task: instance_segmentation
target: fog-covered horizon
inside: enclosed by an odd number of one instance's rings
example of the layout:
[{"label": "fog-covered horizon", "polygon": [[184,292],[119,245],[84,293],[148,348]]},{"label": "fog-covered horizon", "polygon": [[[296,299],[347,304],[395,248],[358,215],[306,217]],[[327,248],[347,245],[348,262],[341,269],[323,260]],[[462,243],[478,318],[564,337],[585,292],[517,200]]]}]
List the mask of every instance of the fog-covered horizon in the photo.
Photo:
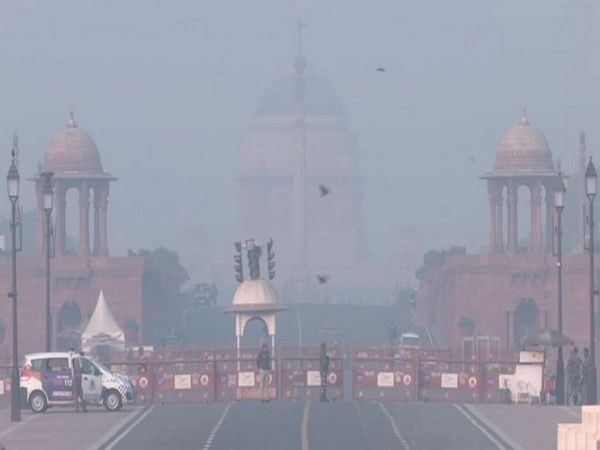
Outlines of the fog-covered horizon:
[{"label": "fog-covered horizon", "polygon": [[[49,139],[64,126],[72,109],[78,124],[95,138],[105,170],[120,179],[111,185],[109,201],[109,242],[112,254],[125,254],[128,249],[168,247],[184,253],[198,252],[205,261],[231,258],[231,242],[240,237],[235,193],[242,144],[261,96],[270,81],[287,70],[294,58],[296,1],[140,1],[92,3],[59,0],[51,2],[18,0],[4,2],[0,19],[0,95],[0,170],[7,171],[13,131],[19,131],[22,180],[34,174]],[[484,182],[477,177],[492,169],[496,150],[505,131],[516,124],[525,106],[531,123],[543,131],[566,173],[576,168],[579,131],[587,131],[589,152],[597,155],[598,103],[598,47],[600,32],[592,26],[600,13],[600,6],[590,0],[476,2],[371,1],[303,1],[303,14],[306,25],[304,46],[309,66],[331,83],[344,105],[350,128],[358,137],[365,190],[365,229],[369,252],[374,260],[396,260],[408,238],[418,243],[418,251],[461,244],[476,252],[487,244],[487,196]],[[33,185],[23,181],[23,208],[34,208]],[[6,196],[0,196],[0,210],[9,211]]]}]

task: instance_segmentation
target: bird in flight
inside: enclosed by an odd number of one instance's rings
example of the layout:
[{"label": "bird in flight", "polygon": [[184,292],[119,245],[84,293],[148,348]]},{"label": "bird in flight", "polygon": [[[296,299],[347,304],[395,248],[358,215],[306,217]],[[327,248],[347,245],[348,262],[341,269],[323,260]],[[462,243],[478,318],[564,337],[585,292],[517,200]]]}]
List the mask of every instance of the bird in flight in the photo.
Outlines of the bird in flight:
[{"label": "bird in flight", "polygon": [[326,196],[331,191],[325,185],[321,184],[320,183],[319,188],[321,196],[322,197]]},{"label": "bird in flight", "polygon": [[381,73],[385,72],[386,69],[383,67],[377,67],[376,70],[378,72],[383,72]]},{"label": "bird in flight", "polygon": [[329,276],[327,275],[321,275],[317,274],[316,277],[318,281],[320,284],[324,284],[328,282]]}]

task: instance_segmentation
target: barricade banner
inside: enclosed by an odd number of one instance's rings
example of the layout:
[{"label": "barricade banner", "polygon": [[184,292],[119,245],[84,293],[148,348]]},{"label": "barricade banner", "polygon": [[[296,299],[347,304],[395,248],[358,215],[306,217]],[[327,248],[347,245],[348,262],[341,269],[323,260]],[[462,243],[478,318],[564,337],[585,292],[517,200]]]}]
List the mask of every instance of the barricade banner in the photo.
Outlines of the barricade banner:
[{"label": "barricade banner", "polygon": [[[205,402],[214,401],[215,391],[214,362],[210,361],[154,361],[152,365],[152,371],[154,386],[153,393],[155,401],[160,403],[179,402]],[[144,377],[139,379],[138,384],[146,382]],[[147,383],[150,384],[149,378]]]},{"label": "barricade banner", "polygon": [[[319,364],[318,353],[316,357],[307,357],[285,358],[281,359],[281,382],[282,398],[291,400],[302,399],[310,399],[315,400],[320,397],[321,387],[321,376]],[[330,361],[329,369],[327,373],[326,393],[328,400],[337,400],[343,398],[343,360],[332,357]]]},{"label": "barricade banner", "polygon": [[382,399],[387,400],[416,400],[416,363],[411,359],[385,358],[387,359],[362,359],[354,362],[353,375],[353,395],[354,399],[365,400]]},{"label": "barricade banner", "polygon": [[[256,363],[255,356],[252,360],[248,359],[243,360],[239,359],[223,360],[216,361],[216,389],[218,401],[245,400],[256,400],[261,399],[260,382],[259,372]],[[267,382],[269,399],[274,399],[278,398],[278,387],[277,369],[273,360],[273,366],[268,375]]]},{"label": "barricade banner", "polygon": [[419,363],[419,399],[426,400],[460,402],[477,402],[481,401],[482,393],[485,388],[485,379],[482,373],[480,364],[469,361],[461,361],[457,362],[449,361],[438,361],[426,360]]}]

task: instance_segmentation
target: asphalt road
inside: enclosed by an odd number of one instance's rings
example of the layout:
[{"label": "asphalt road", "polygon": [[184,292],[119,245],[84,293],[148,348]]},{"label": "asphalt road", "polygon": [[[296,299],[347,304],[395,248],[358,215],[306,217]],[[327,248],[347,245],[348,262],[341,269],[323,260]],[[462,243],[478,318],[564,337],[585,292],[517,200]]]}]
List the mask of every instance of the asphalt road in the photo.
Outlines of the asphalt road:
[{"label": "asphalt road", "polygon": [[349,449],[366,450],[373,449],[430,450],[494,450],[500,447],[459,408],[451,404],[435,404],[391,402],[386,403],[343,401],[331,403],[275,401],[268,404],[257,402],[238,402],[226,404],[187,404],[159,406],[145,411],[137,420],[117,433],[111,443],[103,448],[126,449],[193,449],[197,450],[254,449],[258,450],[277,449],[304,450],[313,449]]}]

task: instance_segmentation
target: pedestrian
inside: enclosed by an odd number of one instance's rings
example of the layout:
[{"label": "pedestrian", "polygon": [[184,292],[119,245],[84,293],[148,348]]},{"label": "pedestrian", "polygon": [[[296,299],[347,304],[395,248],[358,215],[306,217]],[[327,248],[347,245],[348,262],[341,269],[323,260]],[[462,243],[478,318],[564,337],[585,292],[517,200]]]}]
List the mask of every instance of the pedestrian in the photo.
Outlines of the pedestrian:
[{"label": "pedestrian", "polygon": [[589,349],[584,347],[583,352],[582,370],[581,393],[581,405],[588,405],[588,394],[590,374],[589,375],[590,366]]},{"label": "pedestrian", "polygon": [[82,379],[82,366],[80,356],[84,356],[82,351],[78,355],[72,347],[70,355],[71,359],[72,383],[72,394],[76,412],[79,412],[80,404],[80,400],[83,412],[87,412],[85,401],[83,396]]},{"label": "pedestrian", "polygon": [[320,376],[321,389],[320,394],[320,402],[326,402],[328,401],[326,393],[327,385],[327,379],[329,370],[330,362],[330,358],[326,350],[326,346],[325,342],[322,342],[320,348],[319,362]]},{"label": "pedestrian", "polygon": [[389,323],[388,330],[388,337],[390,342],[390,346],[395,347],[396,342],[398,338],[398,332],[396,327],[393,321]]},{"label": "pedestrian", "polygon": [[574,347],[569,358],[567,366],[567,405],[572,401],[572,405],[580,405],[580,393],[582,378],[582,372],[583,366],[582,361],[578,353],[578,348]]},{"label": "pedestrian", "polygon": [[271,360],[267,344],[263,343],[260,351],[257,357],[257,366],[259,370],[259,374],[260,394],[262,403],[266,403],[270,401],[268,389],[268,385],[269,377],[271,366]]}]

